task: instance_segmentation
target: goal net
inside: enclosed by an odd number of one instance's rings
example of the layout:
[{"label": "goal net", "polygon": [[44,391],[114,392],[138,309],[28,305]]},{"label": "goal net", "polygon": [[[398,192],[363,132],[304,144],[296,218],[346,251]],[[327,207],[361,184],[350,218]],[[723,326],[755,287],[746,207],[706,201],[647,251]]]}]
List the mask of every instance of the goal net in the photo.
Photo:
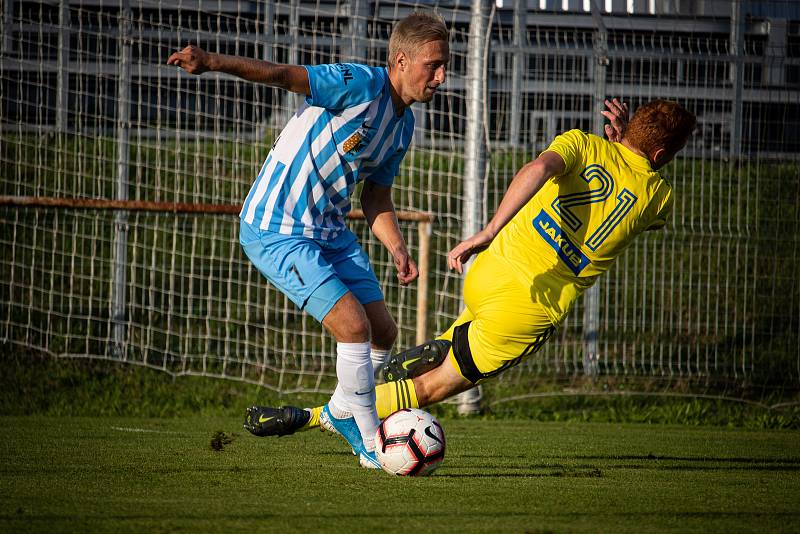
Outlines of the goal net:
[{"label": "goal net", "polygon": [[[800,124],[800,16],[792,2],[561,1],[498,1],[485,8],[486,33],[478,43],[469,42],[470,2],[337,1],[309,0],[156,3],[125,0],[111,3],[2,1],[0,145],[0,244],[0,336],[5,343],[59,356],[105,358],[156,368],[176,375],[195,374],[249,381],[283,393],[330,391],[335,373],[333,340],[261,277],[241,251],[234,207],[242,202],[277,133],[298,104],[296,96],[219,74],[190,75],[164,63],[169,55],[192,41],[210,51],[296,64],[354,61],[383,65],[392,23],[416,9],[436,7],[451,29],[451,57],[445,89],[429,106],[414,106],[416,135],[393,191],[397,209],[435,217],[429,227],[411,217],[400,224],[415,259],[430,250],[427,288],[399,286],[391,259],[361,219],[349,221],[371,259],[400,332],[397,348],[415,345],[422,326],[429,337],[446,329],[461,307],[461,278],[446,270],[446,254],[463,236],[469,50],[483,50],[482,136],[487,155],[482,199],[484,218],[492,214],[515,172],[560,132],[574,127],[596,132],[597,99],[616,96],[636,106],[657,96],[679,100],[698,115],[700,131],[665,173],[676,189],[675,212],[665,231],[639,238],[600,284],[595,309],[580,303],[545,349],[489,385],[493,399],[598,379],[611,386],[634,381],[659,387],[796,388],[800,385],[800,287],[796,278],[800,244],[799,130]],[[597,356],[586,362],[587,337],[596,336]],[[43,206],[42,198],[68,200],[57,206]],[[80,200],[106,200],[103,209]],[[587,316],[598,326],[587,334]]]}]

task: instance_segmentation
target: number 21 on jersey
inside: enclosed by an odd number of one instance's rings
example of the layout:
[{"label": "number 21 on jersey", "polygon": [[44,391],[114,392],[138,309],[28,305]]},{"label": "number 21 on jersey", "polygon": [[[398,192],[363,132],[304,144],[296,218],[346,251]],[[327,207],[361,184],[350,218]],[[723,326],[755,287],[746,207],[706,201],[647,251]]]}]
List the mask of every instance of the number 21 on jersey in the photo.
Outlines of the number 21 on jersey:
[{"label": "number 21 on jersey", "polygon": [[[590,190],[557,197],[552,203],[552,207],[556,213],[560,215],[565,225],[575,232],[579,230],[583,224],[570,208],[590,204],[604,202],[614,194],[615,184],[613,177],[601,165],[593,164],[586,167],[580,176],[590,186]],[[624,188],[616,197],[616,204],[611,212],[589,236],[585,243],[590,250],[595,251],[601,246],[631,209],[638,199],[628,188]]]}]

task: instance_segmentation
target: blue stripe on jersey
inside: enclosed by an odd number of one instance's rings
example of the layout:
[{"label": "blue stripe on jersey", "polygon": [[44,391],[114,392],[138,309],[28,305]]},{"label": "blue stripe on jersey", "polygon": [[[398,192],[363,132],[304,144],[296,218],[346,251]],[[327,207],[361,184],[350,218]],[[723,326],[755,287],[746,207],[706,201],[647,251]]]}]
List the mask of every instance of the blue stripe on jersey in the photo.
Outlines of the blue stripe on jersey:
[{"label": "blue stripe on jersey", "polygon": [[[289,197],[291,189],[295,182],[302,167],[311,155],[311,145],[328,126],[328,120],[325,113],[322,113],[311,127],[307,135],[304,143],[299,147],[300,151],[295,156],[290,164],[279,193],[274,204],[275,208],[273,210],[269,220],[268,229],[275,232],[280,232],[285,211],[285,204]],[[307,177],[309,181],[315,181],[319,179],[316,173],[312,170]],[[265,207],[269,197],[265,195],[264,202]],[[292,225],[298,226],[302,235],[302,225]],[[297,234],[293,228],[291,234]],[[307,201],[302,207],[307,208]],[[294,221],[300,221],[297,217]]]},{"label": "blue stripe on jersey", "polygon": [[[374,177],[376,182],[388,186],[392,184],[413,133],[413,115],[408,108],[401,117],[397,117],[392,102],[386,69],[356,65],[306,67],[315,97],[305,101],[281,133],[245,200],[241,215],[253,224],[275,232],[321,238],[335,238],[344,227],[343,217],[351,210],[350,198],[359,180]],[[328,107],[344,104],[350,107]]]},{"label": "blue stripe on jersey", "polygon": [[[275,201],[275,209],[273,210],[269,220],[268,229],[270,231],[281,233],[287,233],[281,231],[281,229],[285,213],[286,203],[290,196],[291,188],[295,185],[296,177],[305,161],[305,158],[298,157],[293,160],[288,169]],[[299,227],[300,233],[302,233],[302,226],[298,225],[294,225],[290,233],[296,236],[295,226]],[[308,180],[312,180],[313,173]]]},{"label": "blue stripe on jersey", "polygon": [[[284,173],[286,166],[283,162],[276,161],[274,170],[270,174],[267,184],[266,192],[261,202],[256,207],[253,221],[255,222],[256,227],[264,217],[265,203],[264,199],[268,198],[274,188],[280,181],[281,177]],[[249,203],[244,206],[243,211],[247,210]],[[251,190],[255,191],[258,181]],[[266,177],[262,176],[261,180],[267,179]]]},{"label": "blue stripe on jersey", "polygon": [[[303,185],[303,188],[299,196],[299,200],[292,211],[292,216],[293,220],[300,220],[305,212],[309,210],[309,204],[312,198],[312,190],[319,180],[313,179],[314,175],[313,172]],[[292,230],[292,235],[302,235],[305,227],[297,225],[293,225]]]},{"label": "blue stripe on jersey", "polygon": [[315,204],[312,211],[316,217],[323,214],[327,215],[326,208],[330,205],[336,206],[344,197],[340,197],[343,191],[349,198],[349,191],[346,183],[344,190],[335,190],[330,193],[327,192],[334,184],[344,176],[344,167],[338,164],[331,173],[322,180],[321,184],[325,192],[318,200]]},{"label": "blue stripe on jersey", "polygon": [[[256,191],[256,187],[252,187],[247,196],[243,204],[242,208],[240,212],[240,216],[242,219],[245,215],[247,207],[251,201]],[[258,184],[261,180],[272,158],[270,153],[262,166],[256,179],[254,184]]]}]

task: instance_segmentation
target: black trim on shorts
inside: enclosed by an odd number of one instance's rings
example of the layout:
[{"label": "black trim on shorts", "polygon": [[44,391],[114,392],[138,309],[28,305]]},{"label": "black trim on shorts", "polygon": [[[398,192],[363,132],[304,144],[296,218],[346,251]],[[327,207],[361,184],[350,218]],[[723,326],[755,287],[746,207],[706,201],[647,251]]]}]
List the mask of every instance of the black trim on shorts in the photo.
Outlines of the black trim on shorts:
[{"label": "black trim on shorts", "polygon": [[483,374],[479,371],[475,365],[469,344],[468,335],[468,331],[471,321],[455,327],[453,334],[452,350],[456,361],[462,374],[466,379],[474,384],[483,378]]},{"label": "black trim on shorts", "polygon": [[518,364],[526,357],[538,352],[545,343],[556,331],[555,325],[548,328],[533,341],[519,357],[507,361],[497,369],[486,373],[481,373],[475,365],[469,344],[468,335],[468,329],[471,324],[471,321],[458,326],[454,328],[452,347],[453,352],[456,361],[462,374],[466,379],[475,384],[480,380],[492,377]]}]

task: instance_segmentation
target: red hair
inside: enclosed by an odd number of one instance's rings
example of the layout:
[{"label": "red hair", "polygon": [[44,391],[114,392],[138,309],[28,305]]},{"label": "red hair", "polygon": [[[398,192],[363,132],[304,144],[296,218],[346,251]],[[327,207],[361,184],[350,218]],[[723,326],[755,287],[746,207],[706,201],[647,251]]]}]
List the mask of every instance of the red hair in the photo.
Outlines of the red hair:
[{"label": "red hair", "polygon": [[631,145],[650,156],[658,149],[662,148],[669,152],[677,152],[686,142],[696,126],[696,116],[676,102],[660,99],[649,102],[638,108],[625,130],[624,136]]}]

